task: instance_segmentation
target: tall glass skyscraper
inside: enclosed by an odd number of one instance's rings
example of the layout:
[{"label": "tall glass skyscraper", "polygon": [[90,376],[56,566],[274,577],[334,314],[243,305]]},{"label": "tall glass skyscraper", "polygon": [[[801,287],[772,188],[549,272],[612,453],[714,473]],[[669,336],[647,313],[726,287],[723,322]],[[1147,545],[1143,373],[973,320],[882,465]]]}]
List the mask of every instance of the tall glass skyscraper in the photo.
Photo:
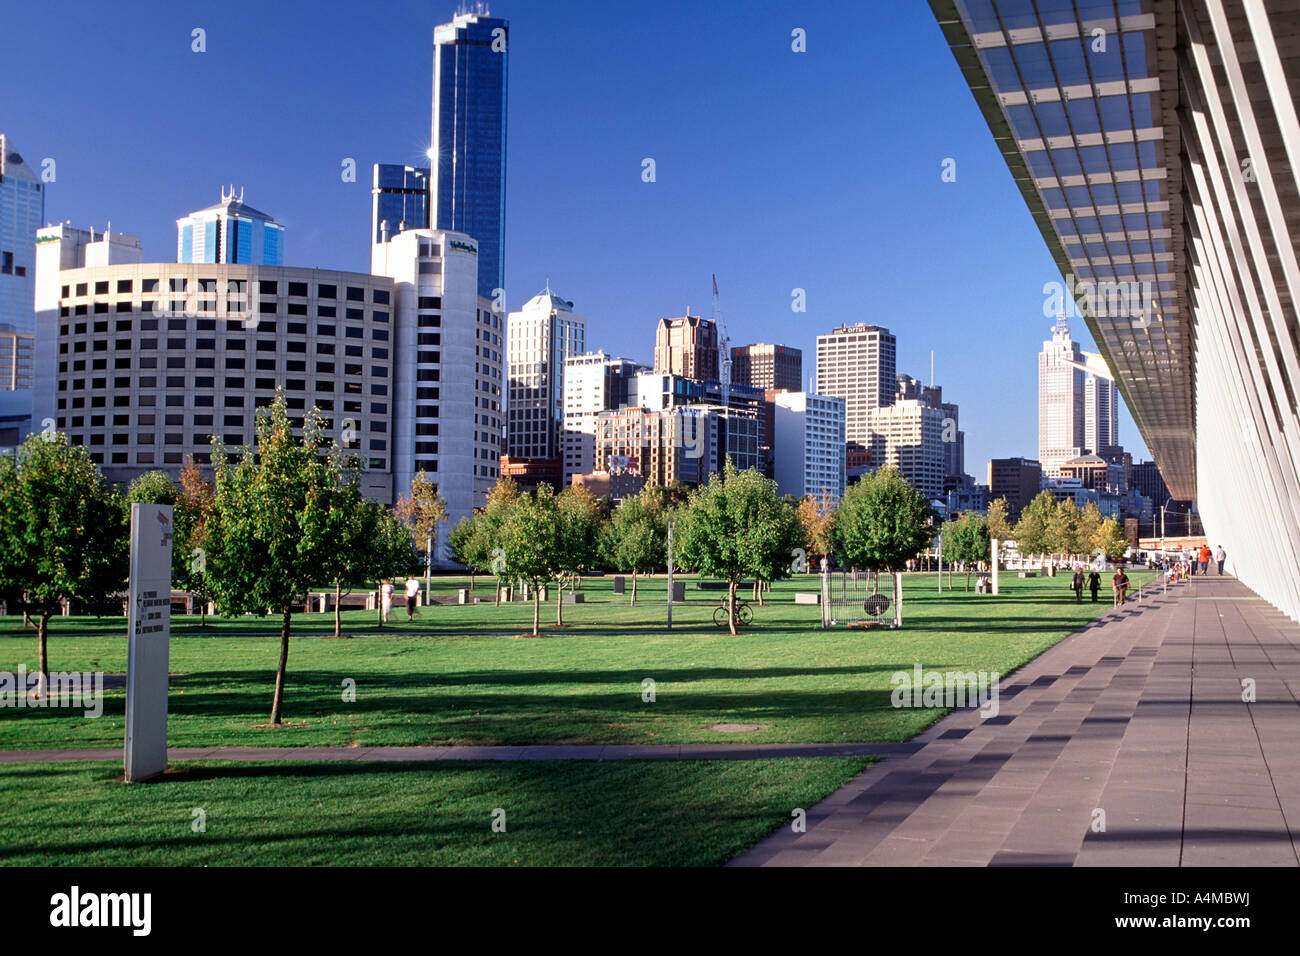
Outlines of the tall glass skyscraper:
[{"label": "tall glass skyscraper", "polygon": [[36,233],[43,223],[45,191],[39,177],[17,152],[4,134],[0,134],[0,325],[10,325],[20,333],[34,332],[34,290]]},{"label": "tall glass skyscraper", "polygon": [[382,224],[387,223],[387,237],[391,238],[408,229],[425,229],[429,227],[429,169],[393,164],[375,164],[373,168],[372,199],[372,241],[376,243],[384,241]]},{"label": "tall glass skyscraper", "polygon": [[504,245],[505,223],[508,21],[481,13],[464,13],[434,30],[431,194],[435,228],[465,233],[479,241],[478,295],[492,299],[496,288],[504,288]]},{"label": "tall glass skyscraper", "polygon": [[237,199],[232,190],[229,194],[223,191],[220,203],[192,213],[177,220],[178,236],[177,263],[221,263],[278,266],[283,264],[283,227],[266,214],[244,204],[241,191]]}]

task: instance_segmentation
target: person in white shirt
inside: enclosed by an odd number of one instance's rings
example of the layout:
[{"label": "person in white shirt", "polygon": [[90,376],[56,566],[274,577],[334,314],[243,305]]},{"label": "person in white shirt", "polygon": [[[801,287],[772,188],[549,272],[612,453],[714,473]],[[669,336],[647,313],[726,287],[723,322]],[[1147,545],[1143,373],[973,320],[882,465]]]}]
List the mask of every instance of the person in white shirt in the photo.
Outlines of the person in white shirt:
[{"label": "person in white shirt", "polygon": [[387,623],[391,612],[394,592],[394,586],[390,580],[384,580],[381,585],[381,597],[382,619],[384,623]]},{"label": "person in white shirt", "polygon": [[1215,556],[1217,563],[1218,573],[1221,577],[1223,573],[1224,566],[1226,559],[1226,553],[1221,544],[1220,545]]},{"label": "person in white shirt", "polygon": [[408,615],[408,621],[414,620],[417,599],[420,589],[420,584],[418,579],[412,577],[408,579],[405,585],[405,591]]}]

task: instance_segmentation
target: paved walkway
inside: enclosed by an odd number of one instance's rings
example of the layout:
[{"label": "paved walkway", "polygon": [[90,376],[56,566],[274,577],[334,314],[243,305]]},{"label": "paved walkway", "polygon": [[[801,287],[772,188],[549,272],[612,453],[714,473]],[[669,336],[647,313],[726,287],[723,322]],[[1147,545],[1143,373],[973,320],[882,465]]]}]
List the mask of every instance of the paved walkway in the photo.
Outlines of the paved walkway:
[{"label": "paved walkway", "polygon": [[[815,744],[715,744],[645,745],[430,746],[338,747],[246,747],[168,748],[169,760],[310,761],[405,761],[536,760],[731,759],[744,760],[797,757],[890,756],[915,752],[919,743]],[[123,748],[101,748],[32,750],[0,750],[0,763],[81,761],[86,760],[123,760]]]},{"label": "paved walkway", "polygon": [[[1235,580],[1200,576],[1139,607],[1111,611],[1015,673],[1002,687],[999,716],[983,721],[976,710],[958,711],[913,740],[915,753],[887,758],[808,811],[805,834],[784,827],[735,860],[732,865],[1196,865],[1296,866],[1300,858],[1300,628]],[[1256,702],[1243,703],[1243,681],[1254,681]]]}]

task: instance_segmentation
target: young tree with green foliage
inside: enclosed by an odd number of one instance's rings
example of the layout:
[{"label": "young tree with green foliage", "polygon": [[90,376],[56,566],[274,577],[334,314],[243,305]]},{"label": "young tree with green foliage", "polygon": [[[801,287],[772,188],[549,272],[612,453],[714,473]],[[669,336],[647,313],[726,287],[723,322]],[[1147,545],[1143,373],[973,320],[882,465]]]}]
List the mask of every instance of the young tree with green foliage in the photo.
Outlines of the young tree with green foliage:
[{"label": "young tree with green foliage", "polygon": [[804,546],[807,553],[804,563],[804,571],[813,571],[813,559],[829,554],[834,548],[834,509],[815,497],[809,496],[800,500],[797,506],[797,513],[803,534]]},{"label": "young tree with green foliage", "polygon": [[1056,499],[1048,490],[1042,490],[1023,511],[1014,531],[1014,536],[1017,540],[1019,553],[1023,555],[1043,555],[1049,553],[1052,542],[1050,534],[1051,523],[1056,507]]},{"label": "young tree with green foliage", "polygon": [[464,566],[469,570],[471,581],[471,592],[476,588],[476,573],[489,565],[490,557],[482,550],[481,537],[477,532],[481,530],[476,522],[477,514],[473,516],[464,516],[449,532],[448,543],[453,559]]},{"label": "young tree with green foliage", "polygon": [[926,498],[893,467],[883,467],[848,488],[836,513],[834,526],[836,549],[845,565],[855,568],[896,570],[931,543],[933,530],[930,524],[933,512]]},{"label": "young tree with green foliage", "polygon": [[508,505],[499,528],[499,546],[505,574],[528,583],[534,606],[532,637],[540,634],[540,588],[557,577],[563,559],[558,553],[566,539],[564,529],[565,517],[561,513],[558,499],[549,485],[541,484],[535,494],[523,495]]},{"label": "young tree with green foliage", "polygon": [[352,516],[347,507],[349,482],[355,479],[326,440],[319,414],[314,408],[305,419],[301,439],[292,432],[283,396],[279,394],[267,414],[256,417],[257,446],[245,448],[238,463],[232,464],[219,440],[213,440],[213,461],[216,477],[215,517],[208,536],[207,571],[218,606],[224,614],[280,614],[281,620],[280,648],[270,722],[278,726],[282,719],[293,605],[305,603],[308,590],[335,561],[339,550],[351,540],[346,527]]},{"label": "young tree with green foliage", "polygon": [[23,603],[27,612],[34,614],[38,641],[38,696],[45,696],[48,686],[48,621],[65,600],[88,604],[102,603],[125,587],[128,570],[128,511],[122,498],[100,474],[86,447],[70,445],[64,433],[33,434],[10,456],[0,456],[0,594]]},{"label": "young tree with green foliage", "polygon": [[1086,551],[1090,553],[1095,550],[1094,541],[1103,521],[1103,517],[1096,502],[1088,501],[1080,513],[1078,531],[1080,546],[1080,553]]},{"label": "young tree with green foliage", "polygon": [[555,549],[555,566],[557,626],[563,626],[563,592],[567,581],[571,594],[581,579],[581,574],[592,567],[598,559],[598,547],[603,525],[599,503],[586,487],[572,486],[563,490],[557,497],[561,538]]},{"label": "young tree with green foliage", "polygon": [[632,575],[630,605],[636,605],[638,574],[647,574],[667,565],[667,531],[669,515],[668,495],[662,486],[646,486],[640,493],[625,499],[613,512],[609,523],[601,536],[600,551],[603,558],[614,569]]},{"label": "young tree with green foliage", "polygon": [[1067,498],[1057,503],[1048,522],[1048,540],[1050,544],[1049,550],[1054,553],[1059,553],[1067,558],[1086,552],[1089,546],[1088,542],[1082,539],[1080,532],[1081,514],[1073,499]]},{"label": "young tree with green foliage", "polygon": [[982,515],[973,512],[963,515],[960,519],[943,522],[943,548],[944,558],[951,564],[964,563],[966,572],[966,591],[969,592],[972,566],[991,557],[991,537],[989,533],[987,519]]},{"label": "young tree with green foliage", "polygon": [[475,534],[474,547],[481,560],[496,578],[495,606],[500,606],[502,590],[505,582],[511,579],[506,560],[506,553],[503,543],[505,525],[522,498],[517,485],[511,477],[503,475],[488,493],[486,506],[475,511],[474,522]]},{"label": "young tree with green foliage", "polygon": [[[198,598],[200,607],[200,627],[206,627],[206,610],[212,594],[206,571],[207,533],[214,517],[215,505],[215,490],[212,484],[204,479],[201,468],[188,455],[180,472],[173,524],[176,536],[174,542],[181,541],[180,560],[173,562],[173,577],[176,586],[187,591]],[[174,557],[178,554],[174,543]]]},{"label": "young tree with green foliage", "polygon": [[1105,518],[1101,523],[1091,543],[1094,549],[1113,561],[1123,557],[1127,551],[1129,544],[1121,524],[1113,518]]},{"label": "young tree with green foliage", "polygon": [[1009,504],[1008,499],[1004,496],[989,502],[987,518],[987,524],[990,536],[1003,542],[1012,536],[1012,529],[1009,520]]},{"label": "young tree with green foliage", "polygon": [[400,496],[394,507],[394,514],[409,526],[416,548],[425,554],[426,586],[427,591],[429,574],[434,556],[437,550],[439,524],[448,522],[448,514],[446,504],[437,486],[429,480],[422,468],[414,476],[409,494]]},{"label": "young tree with green foliage", "polygon": [[737,471],[728,458],[722,474],[713,473],[708,484],[694,491],[675,529],[675,559],[687,566],[694,566],[700,574],[725,579],[728,584],[727,600],[729,632],[736,635],[736,592],[739,584],[747,575],[759,580],[773,580],[788,571],[804,536],[795,508],[778,494],[776,483],[752,469]]}]

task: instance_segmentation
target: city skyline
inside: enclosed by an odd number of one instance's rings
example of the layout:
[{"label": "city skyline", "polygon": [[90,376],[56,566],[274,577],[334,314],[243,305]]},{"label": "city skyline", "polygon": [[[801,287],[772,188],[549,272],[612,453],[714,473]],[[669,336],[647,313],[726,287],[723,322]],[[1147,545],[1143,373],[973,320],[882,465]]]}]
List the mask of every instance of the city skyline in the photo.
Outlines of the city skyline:
[{"label": "city skyline", "polygon": [[[917,96],[969,96],[924,8],[884,13],[899,42],[827,103],[808,112],[809,97],[852,52],[836,23],[865,24],[868,17],[849,6],[836,16],[792,5],[742,18],[738,5],[701,12],[700,32],[730,40],[692,81],[639,68],[625,55],[645,30],[674,36],[669,59],[695,57],[708,36],[676,35],[677,4],[635,13],[542,3],[491,8],[512,27],[507,308],[514,309],[550,278],[585,306],[589,346],[646,363],[651,357],[646,327],[662,316],[708,313],[709,273],[717,271],[732,345],[770,341],[812,352],[815,336],[861,320],[885,325],[899,337],[898,370],[920,374],[935,351],[936,377],[962,406],[969,472],[991,457],[1034,454],[1037,415],[1032,355],[1043,334],[1043,284],[1061,278],[1013,202],[1014,187],[975,108],[954,110],[940,137],[880,98],[848,133],[854,141],[878,125],[917,135],[895,154],[846,160],[852,149],[822,160],[818,144],[838,134],[830,111],[854,91],[900,83],[894,70],[910,55],[934,66],[915,79]],[[267,77],[288,104],[253,143],[236,138],[215,154],[170,142],[171,89],[160,108],[128,121],[128,135],[100,136],[71,84],[17,91],[72,117],[79,136],[43,123],[29,110],[8,130],[30,158],[57,160],[57,178],[50,186],[46,220],[122,228],[141,237],[151,262],[173,242],[176,214],[202,204],[217,184],[235,181],[291,231],[285,265],[365,271],[373,162],[425,163],[433,29],[457,11],[393,4],[390,17],[359,22],[350,49],[331,65],[332,86],[314,69]],[[287,42],[288,18],[236,3],[229,19],[206,26],[206,52],[191,52],[190,22],[166,11],[135,34],[121,37],[124,53],[145,45],[132,85],[181,66],[200,78],[219,57],[249,55],[223,46],[244,19],[259,18],[257,45]],[[553,39],[578,22],[586,24],[584,64],[554,64],[542,56]],[[320,124],[382,79],[383,121],[358,108],[344,131]],[[644,79],[679,106],[675,125],[640,108],[633,88]],[[774,102],[799,111],[798,133],[780,134],[751,102],[778,93]],[[846,210],[833,198],[849,173],[883,184]],[[690,102],[689,87],[706,82],[733,109],[728,117]],[[379,79],[364,81],[357,59],[382,42],[387,54]],[[965,243],[970,254],[934,272],[934,242]],[[148,167],[130,150],[87,144],[138,139],[152,143]],[[234,82],[216,97],[231,112],[247,101],[249,87]],[[990,214],[1001,223],[1007,239],[993,250],[982,240]],[[582,85],[588,70],[615,69],[608,91]],[[1120,435],[1137,459],[1145,453],[1125,412]],[[864,217],[890,226],[890,242],[859,229]],[[119,31],[90,10],[78,30]],[[808,31],[808,53],[793,52],[789,35],[795,27]],[[941,160],[956,154],[957,182],[941,181]],[[807,312],[791,312],[792,291],[804,291]],[[355,161],[355,183],[340,180],[341,163]],[[655,182],[643,182],[643,158],[655,160]],[[755,214],[753,195],[780,197]],[[973,331],[992,324],[1008,333],[990,337]],[[315,27],[292,21],[314,43]],[[990,373],[1012,386],[988,388]],[[360,90],[335,88],[343,75]],[[576,166],[562,158],[579,152],[586,158]],[[744,160],[719,158],[724,145]],[[779,234],[754,235],[769,221]],[[321,32],[324,48],[340,41]],[[304,124],[316,133],[299,143]],[[727,74],[742,59],[743,76]]]}]

